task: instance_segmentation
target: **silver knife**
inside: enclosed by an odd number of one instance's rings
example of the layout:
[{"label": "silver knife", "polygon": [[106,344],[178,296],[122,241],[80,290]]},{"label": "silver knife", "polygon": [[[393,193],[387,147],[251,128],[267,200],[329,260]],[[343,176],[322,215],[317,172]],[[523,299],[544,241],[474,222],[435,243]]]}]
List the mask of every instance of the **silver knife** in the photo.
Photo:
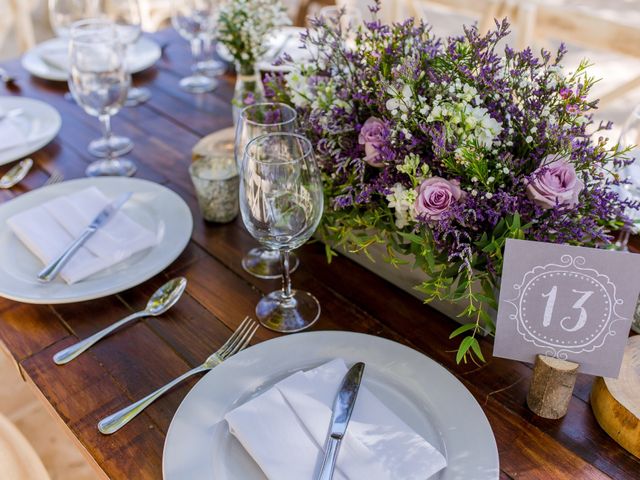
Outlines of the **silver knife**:
[{"label": "silver knife", "polygon": [[352,366],[343,379],[339,390],[334,401],[332,417],[325,445],[325,452],[320,471],[315,480],[332,480],[341,442],[346,432],[349,421],[354,408],[365,366],[361,361]]},{"label": "silver knife", "polygon": [[38,279],[42,282],[48,282],[54,279],[60,271],[86,241],[100,228],[105,225],[131,196],[133,192],[128,192],[121,195],[115,200],[104,208],[85,229],[78,238],[73,241],[58,257],[47,265],[38,275]]}]

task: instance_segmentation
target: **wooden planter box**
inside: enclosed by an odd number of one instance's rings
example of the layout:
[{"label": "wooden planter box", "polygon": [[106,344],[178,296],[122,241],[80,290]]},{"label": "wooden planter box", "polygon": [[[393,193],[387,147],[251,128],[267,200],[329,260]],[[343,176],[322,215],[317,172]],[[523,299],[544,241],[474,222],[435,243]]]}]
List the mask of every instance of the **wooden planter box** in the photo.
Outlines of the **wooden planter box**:
[{"label": "wooden planter box", "polygon": [[[387,255],[385,246],[378,244],[374,244],[367,249],[374,262],[368,256],[362,253],[356,253],[350,252],[342,248],[335,248],[339,252],[365,268],[381,277],[415,297],[423,301],[427,298],[425,294],[415,289],[415,287],[423,282],[429,277],[421,270],[412,268],[413,263],[412,259],[398,254],[399,258],[405,259],[410,263],[402,265],[396,266],[389,263],[384,260]],[[427,303],[433,308],[459,323],[469,323],[470,319],[462,318],[457,316],[463,312],[467,305],[466,303],[435,300]],[[495,319],[495,312],[491,311],[487,312]]]}]

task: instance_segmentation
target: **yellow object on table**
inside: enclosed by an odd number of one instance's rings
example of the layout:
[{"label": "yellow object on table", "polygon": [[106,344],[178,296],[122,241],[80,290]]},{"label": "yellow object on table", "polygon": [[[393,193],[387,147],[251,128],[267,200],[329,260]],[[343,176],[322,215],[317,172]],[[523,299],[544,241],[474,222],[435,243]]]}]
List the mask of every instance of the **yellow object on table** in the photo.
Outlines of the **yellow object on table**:
[{"label": "yellow object on table", "polygon": [[591,390],[591,405],[596,418],[601,427],[618,443],[635,456],[640,458],[640,334],[629,338],[625,351],[618,379],[597,377]]}]

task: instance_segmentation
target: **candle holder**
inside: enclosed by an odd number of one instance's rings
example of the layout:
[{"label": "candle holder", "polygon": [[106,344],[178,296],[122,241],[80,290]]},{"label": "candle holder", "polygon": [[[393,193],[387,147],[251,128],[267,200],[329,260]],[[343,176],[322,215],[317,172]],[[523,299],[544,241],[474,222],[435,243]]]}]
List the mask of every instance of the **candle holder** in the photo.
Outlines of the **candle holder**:
[{"label": "candle holder", "polygon": [[239,177],[235,160],[233,156],[220,154],[210,154],[193,162],[189,168],[189,172],[196,191],[198,201],[203,217],[206,221],[220,223],[228,223],[235,219],[239,212]]}]

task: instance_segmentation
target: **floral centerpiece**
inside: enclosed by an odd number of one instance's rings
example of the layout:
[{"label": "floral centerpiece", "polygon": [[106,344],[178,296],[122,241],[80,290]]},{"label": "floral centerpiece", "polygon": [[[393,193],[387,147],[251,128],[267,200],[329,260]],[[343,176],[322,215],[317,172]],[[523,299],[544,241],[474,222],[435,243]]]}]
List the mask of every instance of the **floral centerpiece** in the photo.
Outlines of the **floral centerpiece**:
[{"label": "floral centerpiece", "polygon": [[302,39],[313,60],[282,77],[271,78],[268,95],[295,104],[300,114],[304,131],[316,145],[327,198],[321,233],[327,244],[365,252],[373,244],[385,244],[389,262],[398,265],[407,254],[429,278],[416,287],[431,299],[465,303],[463,315],[471,320],[451,333],[461,338],[457,360],[482,356],[476,334],[494,331],[494,322],[486,307],[497,308],[496,294],[501,273],[503,248],[507,237],[588,246],[611,245],[613,232],[631,224],[625,213],[639,206],[618,196],[620,181],[614,172],[628,161],[621,150],[610,149],[599,132],[610,128],[610,124],[594,125],[591,114],[598,103],[587,98],[594,80],[586,74],[587,62],[566,75],[561,65],[565,47],[553,54],[543,50],[537,56],[532,50],[516,51],[498,45],[508,34],[508,24],[496,22],[496,30],[481,36],[475,27],[465,28],[463,35],[442,40],[433,36],[427,25],[410,20],[390,26],[374,21],[361,27],[350,42],[343,42],[344,34],[318,20]]},{"label": "floral centerpiece", "polygon": [[234,104],[237,108],[247,101],[251,102],[262,95],[262,84],[257,74],[255,66],[258,60],[264,56],[269,46],[267,40],[268,36],[275,28],[291,24],[284,5],[281,0],[229,0],[223,4],[219,11],[217,39],[227,50],[234,59],[238,76],[234,98]]}]

